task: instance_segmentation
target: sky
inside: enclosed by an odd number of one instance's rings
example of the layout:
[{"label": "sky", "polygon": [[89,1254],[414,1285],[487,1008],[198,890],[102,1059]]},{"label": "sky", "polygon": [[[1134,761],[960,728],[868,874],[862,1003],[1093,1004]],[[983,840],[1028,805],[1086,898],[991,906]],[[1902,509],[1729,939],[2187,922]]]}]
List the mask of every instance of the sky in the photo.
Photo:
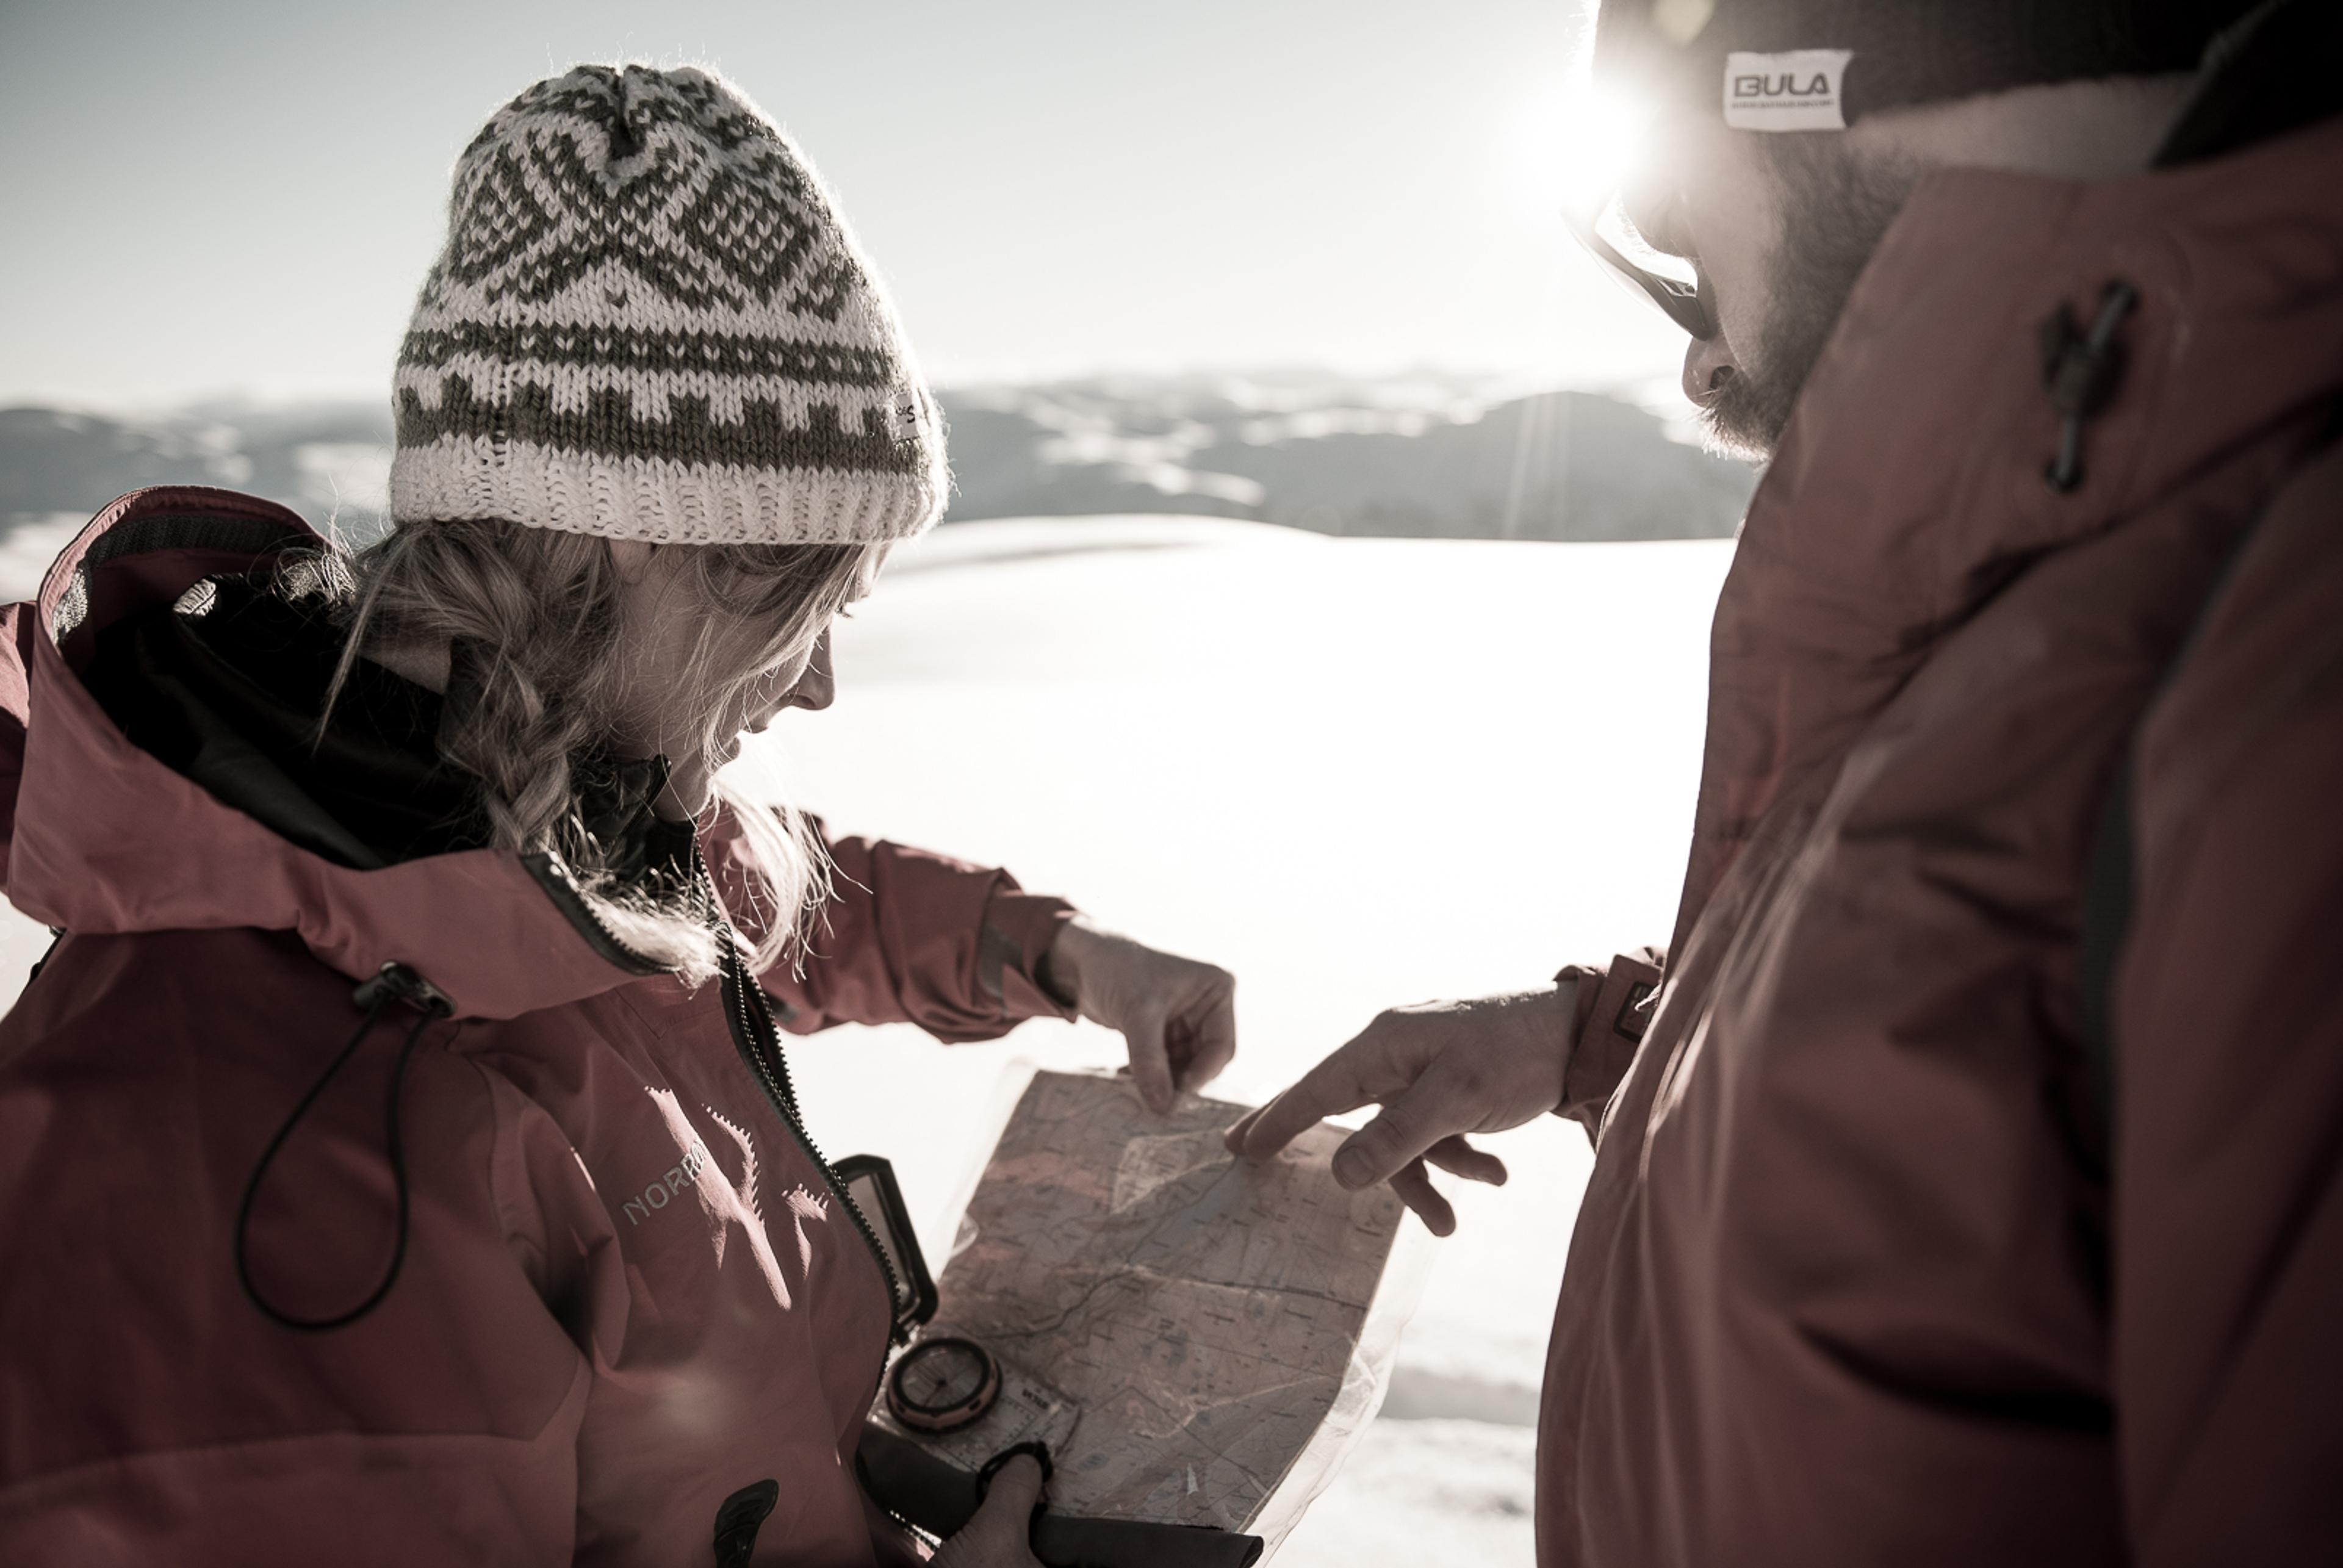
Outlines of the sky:
[{"label": "sky", "polygon": [[945,385],[1094,373],[1291,368],[1488,370],[1594,388],[1672,376],[1682,342],[1577,254],[1557,222],[1558,188],[1584,171],[1584,138],[1563,136],[1585,0],[899,0],[898,4],[435,0],[0,0],[0,399],[153,406],[212,395],[369,396],[384,387],[416,286],[440,243],[451,161],[491,111],[529,82],[583,60],[714,64],[789,130],[826,177],[895,296],[922,362]]}]

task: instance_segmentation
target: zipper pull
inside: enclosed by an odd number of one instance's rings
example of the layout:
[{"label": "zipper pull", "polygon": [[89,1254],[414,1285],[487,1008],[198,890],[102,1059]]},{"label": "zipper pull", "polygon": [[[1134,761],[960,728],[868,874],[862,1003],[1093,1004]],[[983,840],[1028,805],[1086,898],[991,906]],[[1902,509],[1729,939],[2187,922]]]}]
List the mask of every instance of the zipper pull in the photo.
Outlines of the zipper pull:
[{"label": "zipper pull", "polygon": [[2106,285],[2097,316],[2086,332],[2069,304],[2063,302],[2038,331],[2045,387],[2062,419],[2058,448],[2045,471],[2046,481],[2056,493],[2070,494],[2083,484],[2082,444],[2086,422],[2106,406],[2120,381],[2125,365],[2124,349],[2115,337],[2125,318],[2138,306],[2142,296],[2135,286],[2120,277]]}]

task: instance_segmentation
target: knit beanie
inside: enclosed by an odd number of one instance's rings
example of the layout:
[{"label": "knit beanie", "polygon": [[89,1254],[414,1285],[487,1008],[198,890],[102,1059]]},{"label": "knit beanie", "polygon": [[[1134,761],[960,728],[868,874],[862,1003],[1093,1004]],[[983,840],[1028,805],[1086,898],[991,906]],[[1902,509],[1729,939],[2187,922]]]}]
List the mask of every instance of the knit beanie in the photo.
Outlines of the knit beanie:
[{"label": "knit beanie", "polygon": [[1867,113],[2037,85],[2192,70],[2217,34],[2251,10],[2259,0],[1602,0],[1593,64],[1599,79],[1628,79],[1676,107],[1722,116],[1735,129],[1787,131],[1842,128]]},{"label": "knit beanie", "polygon": [[722,80],[698,69],[583,66],[530,87],[497,113],[457,161],[445,248],[427,277],[396,367],[392,521],[488,518],[610,538],[668,543],[860,543],[915,536],[939,517],[948,494],[941,417],[916,368],[894,311],[812,168],[786,136]]}]

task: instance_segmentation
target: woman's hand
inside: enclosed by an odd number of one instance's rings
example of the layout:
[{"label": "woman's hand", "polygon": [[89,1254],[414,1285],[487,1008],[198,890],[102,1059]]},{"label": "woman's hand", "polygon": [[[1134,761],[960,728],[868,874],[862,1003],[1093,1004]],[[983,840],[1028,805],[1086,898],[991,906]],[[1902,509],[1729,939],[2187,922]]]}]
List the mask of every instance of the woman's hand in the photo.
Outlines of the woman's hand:
[{"label": "woman's hand", "polygon": [[1176,1092],[1200,1089],[1223,1070],[1235,1053],[1234,977],[1212,965],[1158,951],[1128,938],[1109,933],[1079,916],[1062,925],[1042,964],[1041,983],[1084,1017],[1121,1032],[1128,1042],[1131,1070],[1143,1100],[1158,1114],[1170,1110]]},{"label": "woman's hand", "polygon": [[1030,1455],[1020,1454],[1002,1466],[993,1478],[981,1506],[962,1529],[942,1544],[931,1561],[932,1568],[1043,1568],[1030,1548],[1031,1523],[1044,1487],[1041,1465]]}]

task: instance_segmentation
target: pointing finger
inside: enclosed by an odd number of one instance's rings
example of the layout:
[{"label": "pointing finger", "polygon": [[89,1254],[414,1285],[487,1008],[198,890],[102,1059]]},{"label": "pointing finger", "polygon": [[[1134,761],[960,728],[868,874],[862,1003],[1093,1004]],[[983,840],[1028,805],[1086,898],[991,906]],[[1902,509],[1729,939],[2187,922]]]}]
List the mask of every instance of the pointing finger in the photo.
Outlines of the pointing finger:
[{"label": "pointing finger", "polygon": [[1332,1054],[1255,1113],[1240,1151],[1247,1158],[1259,1161],[1275,1154],[1301,1134],[1328,1116],[1356,1109],[1376,1098],[1363,1080],[1361,1066],[1368,1048],[1364,1034]]},{"label": "pointing finger", "polygon": [[1166,1054],[1164,1024],[1161,1014],[1149,1011],[1139,1014],[1123,1030],[1128,1043],[1130,1067],[1141,1098],[1151,1111],[1161,1115],[1171,1108],[1174,1095],[1172,1073]]},{"label": "pointing finger", "polygon": [[1233,1059],[1237,1047],[1235,1017],[1232,990],[1224,983],[1193,1029],[1188,1057],[1177,1077],[1177,1087],[1193,1091],[1214,1080]]},{"label": "pointing finger", "polygon": [[1412,1161],[1419,1160],[1436,1143],[1475,1126],[1481,1119],[1477,1108],[1467,1104],[1463,1083],[1455,1074],[1433,1070],[1420,1076],[1404,1092],[1387,1102],[1380,1114],[1342,1144],[1332,1161],[1335,1177],[1342,1185],[1354,1191],[1391,1178]]}]

